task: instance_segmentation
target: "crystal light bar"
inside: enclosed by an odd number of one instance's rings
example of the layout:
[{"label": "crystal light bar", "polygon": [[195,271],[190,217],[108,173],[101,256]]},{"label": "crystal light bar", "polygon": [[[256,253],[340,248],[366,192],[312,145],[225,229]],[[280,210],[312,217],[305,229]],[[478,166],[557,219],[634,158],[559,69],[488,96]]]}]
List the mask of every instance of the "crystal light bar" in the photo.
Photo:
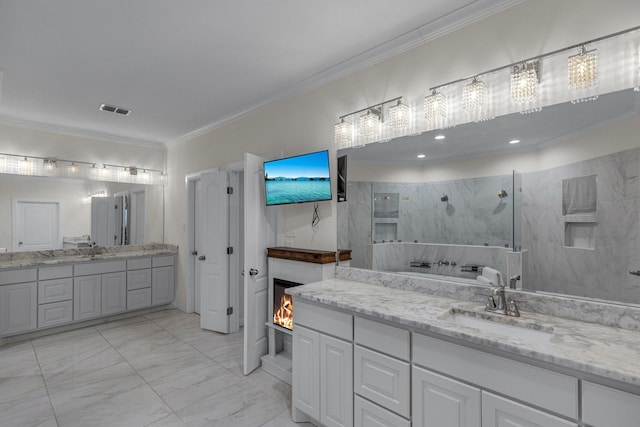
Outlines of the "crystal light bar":
[{"label": "crystal light bar", "polygon": [[166,185],[166,175],[163,171],[152,169],[145,169],[133,166],[125,166],[106,164],[98,164],[81,161],[66,160],[0,153],[0,174],[5,174],[62,178],[84,179],[100,181],[155,185]]}]

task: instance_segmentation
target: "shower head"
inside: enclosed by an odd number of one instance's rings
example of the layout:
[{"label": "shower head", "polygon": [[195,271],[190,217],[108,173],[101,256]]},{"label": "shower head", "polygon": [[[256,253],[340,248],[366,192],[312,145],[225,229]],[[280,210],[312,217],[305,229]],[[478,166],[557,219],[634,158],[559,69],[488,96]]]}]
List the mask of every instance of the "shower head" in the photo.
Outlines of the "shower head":
[{"label": "shower head", "polygon": [[446,195],[444,195],[439,199],[443,202],[447,202],[448,200],[448,195],[444,194]]},{"label": "shower head", "polygon": [[508,196],[508,194],[506,190],[499,190],[498,189],[497,194],[499,198],[504,198]]}]

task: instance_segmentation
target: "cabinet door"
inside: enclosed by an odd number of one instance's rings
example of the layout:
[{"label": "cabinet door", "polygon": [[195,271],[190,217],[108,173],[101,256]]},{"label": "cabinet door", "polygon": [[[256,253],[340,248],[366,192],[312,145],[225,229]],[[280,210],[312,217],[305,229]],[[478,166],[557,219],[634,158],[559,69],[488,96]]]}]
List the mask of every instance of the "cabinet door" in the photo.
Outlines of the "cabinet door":
[{"label": "cabinet door", "polygon": [[89,275],[91,276],[74,277],[74,320],[79,320],[88,319],[100,316],[102,308],[101,302],[102,298],[101,287],[102,279],[101,275]]},{"label": "cabinet door", "polygon": [[37,328],[37,283],[35,282],[17,284],[0,286],[0,336],[31,330]]},{"label": "cabinet door", "polygon": [[466,385],[451,379],[414,366],[412,370],[412,416],[413,426],[428,427],[450,426],[454,427],[481,427],[481,391],[477,388]]},{"label": "cabinet door", "polygon": [[351,343],[324,335],[320,333],[320,390],[321,394],[320,409],[320,422],[329,427],[344,427],[353,425],[353,348]]},{"label": "cabinet door", "polygon": [[126,311],[127,293],[126,272],[118,272],[116,273],[102,274],[102,287],[101,314],[104,315],[122,312]]},{"label": "cabinet door", "polygon": [[567,421],[546,413],[492,394],[487,392],[482,392],[482,427],[501,427],[505,426],[514,427],[577,427],[577,424]]},{"label": "cabinet door", "polygon": [[292,399],[293,405],[301,411],[317,420],[320,420],[320,363],[319,359],[320,351],[320,334],[300,326],[295,325],[293,333],[292,368]]},{"label": "cabinet door", "polygon": [[152,269],[152,305],[167,304],[173,302],[174,298],[174,283],[175,279],[174,274],[174,267],[170,266],[171,267],[161,267]]}]

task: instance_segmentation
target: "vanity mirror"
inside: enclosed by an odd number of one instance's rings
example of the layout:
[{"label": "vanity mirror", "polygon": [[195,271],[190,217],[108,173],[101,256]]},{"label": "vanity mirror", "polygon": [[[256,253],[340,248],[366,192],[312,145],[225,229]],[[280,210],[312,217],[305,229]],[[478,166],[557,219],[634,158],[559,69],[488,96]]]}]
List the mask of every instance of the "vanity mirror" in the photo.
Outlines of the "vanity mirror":
[{"label": "vanity mirror", "polygon": [[[126,197],[126,212],[123,216],[125,228],[123,233],[126,237],[124,244],[140,244],[164,241],[163,228],[164,196],[164,187],[159,185],[148,185],[108,182],[79,179],[55,178],[0,174],[0,248],[5,248],[8,252],[17,251],[49,249],[38,245],[37,233],[49,236],[51,232],[58,234],[53,240],[57,242],[56,248],[72,248],[87,241],[92,232],[92,198],[116,196]],[[43,227],[33,226],[25,228],[19,219],[20,213],[25,207],[35,207],[35,224]],[[57,216],[57,220],[48,221],[51,215]],[[50,222],[54,223],[53,227],[43,225]],[[38,221],[38,215],[42,215],[42,221]],[[94,225],[100,219],[93,218]],[[24,243],[30,241],[30,248]],[[18,237],[24,235],[27,239]]]},{"label": "vanity mirror", "polygon": [[338,247],[352,249],[352,267],[417,274],[436,274],[474,282],[478,266],[491,266],[501,271],[507,286],[509,277],[520,276],[517,286],[527,290],[609,300],[640,305],[640,271],[640,142],[640,93],[630,89],[603,95],[590,102],[556,104],[531,114],[511,114],[484,121],[339,151],[338,156],[347,155],[348,169],[347,201],[338,203]]}]

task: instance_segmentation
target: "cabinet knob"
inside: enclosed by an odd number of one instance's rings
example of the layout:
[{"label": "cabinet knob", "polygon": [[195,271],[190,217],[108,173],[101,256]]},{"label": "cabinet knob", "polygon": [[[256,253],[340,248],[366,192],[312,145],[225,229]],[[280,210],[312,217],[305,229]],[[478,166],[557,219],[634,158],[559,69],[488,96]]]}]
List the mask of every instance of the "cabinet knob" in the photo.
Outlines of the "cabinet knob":
[{"label": "cabinet knob", "polygon": [[251,268],[249,272],[250,276],[255,276],[259,274],[257,273],[259,273],[257,269],[255,269]]},{"label": "cabinet knob", "polygon": [[202,255],[198,257],[198,260],[203,261],[207,258],[203,255]]}]

